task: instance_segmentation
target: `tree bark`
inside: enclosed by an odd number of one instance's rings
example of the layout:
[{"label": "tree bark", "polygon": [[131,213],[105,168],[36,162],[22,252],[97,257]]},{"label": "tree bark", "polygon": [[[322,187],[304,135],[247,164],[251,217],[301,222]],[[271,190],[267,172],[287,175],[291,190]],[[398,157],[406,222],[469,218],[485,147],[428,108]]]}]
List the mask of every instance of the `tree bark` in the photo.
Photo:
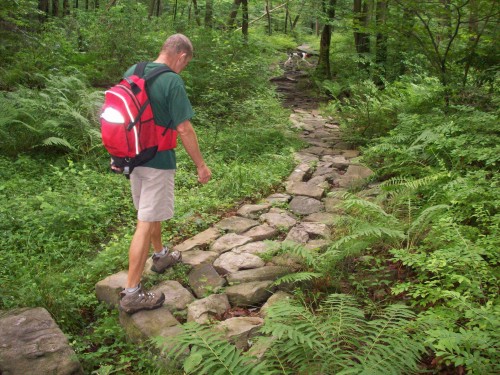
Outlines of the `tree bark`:
[{"label": "tree bark", "polygon": [[382,1],[377,1],[376,22],[377,29],[376,42],[376,63],[380,65],[384,65],[387,60],[387,35],[384,29],[385,29],[387,17],[388,7],[387,1]]},{"label": "tree bark", "polygon": [[68,16],[70,13],[70,4],[69,0],[63,0],[63,14],[64,16]]},{"label": "tree bark", "polygon": [[52,16],[57,17],[59,13],[59,0],[52,0]]},{"label": "tree bark", "polygon": [[272,25],[270,9],[271,5],[270,4],[270,0],[266,0],[266,10],[268,22],[268,35],[272,35]]},{"label": "tree bark", "polygon": [[249,16],[248,13],[248,0],[242,0],[242,33],[246,41],[248,38]]},{"label": "tree bark", "polygon": [[234,2],[232,6],[231,11],[229,15],[228,23],[228,27],[232,29],[235,28],[235,22],[238,10],[240,6],[241,2],[241,0],[234,0]]},{"label": "tree bark", "polygon": [[324,79],[332,79],[330,64],[330,52],[331,36],[333,29],[332,23],[335,16],[335,12],[336,0],[323,0],[323,11],[327,18],[327,19],[321,33],[319,57],[318,64],[316,68],[316,74],[319,78]]},{"label": "tree bark", "polygon": [[213,26],[213,0],[206,0],[205,17],[204,24],[205,22],[205,27],[212,28]]},{"label": "tree bark", "polygon": [[356,50],[358,54],[362,59],[359,64],[360,68],[365,69],[365,70],[369,68],[369,64],[368,64],[362,60],[364,58],[365,60],[370,52],[370,35],[366,32],[366,28],[368,25],[368,16],[369,10],[367,1],[359,0],[354,0],[354,5],[353,9],[354,13],[354,24],[355,26],[354,39]]}]

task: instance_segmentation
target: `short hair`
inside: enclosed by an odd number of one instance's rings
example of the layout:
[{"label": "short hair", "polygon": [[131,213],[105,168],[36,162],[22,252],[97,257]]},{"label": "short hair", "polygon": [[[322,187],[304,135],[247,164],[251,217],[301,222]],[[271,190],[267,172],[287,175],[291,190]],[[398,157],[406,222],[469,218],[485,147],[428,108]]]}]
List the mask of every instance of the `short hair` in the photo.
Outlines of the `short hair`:
[{"label": "short hair", "polygon": [[182,34],[174,34],[169,37],[165,42],[162,47],[161,52],[168,55],[174,54],[185,53],[190,57],[194,56],[193,55],[193,47],[191,42],[188,37]]}]

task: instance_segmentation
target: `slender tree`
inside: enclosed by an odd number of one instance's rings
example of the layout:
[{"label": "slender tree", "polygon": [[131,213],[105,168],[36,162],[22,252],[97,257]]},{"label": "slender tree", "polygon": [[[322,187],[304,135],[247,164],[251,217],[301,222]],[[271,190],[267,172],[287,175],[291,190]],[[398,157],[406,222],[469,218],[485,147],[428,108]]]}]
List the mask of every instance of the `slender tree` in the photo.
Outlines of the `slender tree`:
[{"label": "slender tree", "polygon": [[322,8],[325,20],[325,24],[324,25],[321,33],[320,46],[319,58],[318,63],[316,70],[316,74],[319,78],[326,79],[331,79],[330,57],[330,53],[331,35],[333,30],[333,26],[332,26],[335,15],[336,0],[323,0],[322,4]]},{"label": "slender tree", "polygon": [[[376,6],[376,26],[377,30],[376,39],[376,63],[378,67],[379,74],[385,75],[385,67],[387,60],[387,39],[386,24],[388,9],[388,2],[386,1],[378,0]],[[377,84],[382,84],[380,77],[379,76]]]},{"label": "slender tree", "polygon": [[370,52],[370,35],[367,31],[369,20],[369,10],[368,1],[364,0],[354,0],[354,5],[353,9],[354,15],[354,39],[356,50],[361,59],[360,60],[360,67],[366,69],[370,66],[364,60],[367,58]]},{"label": "slender tree", "polygon": [[248,13],[248,0],[242,0],[242,33],[245,39],[248,39],[249,16]]},{"label": "slender tree", "polygon": [[239,8],[242,0],[234,0],[229,16],[228,23],[227,21],[227,25],[230,29],[234,29],[236,27],[235,22],[238,11]]},{"label": "slender tree", "polygon": [[213,26],[213,0],[206,0],[205,13],[205,20],[204,18],[205,27],[212,28]]}]

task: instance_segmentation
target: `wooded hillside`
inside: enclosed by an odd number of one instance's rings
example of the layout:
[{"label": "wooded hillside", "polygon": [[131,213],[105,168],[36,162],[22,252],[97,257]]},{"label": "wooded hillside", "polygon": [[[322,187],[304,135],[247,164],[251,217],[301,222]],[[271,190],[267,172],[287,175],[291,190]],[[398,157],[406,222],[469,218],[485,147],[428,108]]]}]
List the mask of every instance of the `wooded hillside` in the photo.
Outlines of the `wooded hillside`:
[{"label": "wooded hillside", "polygon": [[[68,338],[87,374],[178,374],[185,373],[254,374],[398,374],[419,373],[450,374],[494,374],[500,372],[499,236],[500,174],[499,70],[500,12],[497,0],[233,0],[0,0],[0,263],[0,310],[28,307],[46,307]],[[181,32],[192,40],[196,54],[182,76],[196,115],[193,120],[204,156],[213,171],[213,182],[202,186],[196,182],[196,171],[185,151],[179,147],[176,180],[176,215],[164,228],[163,239],[174,245],[212,226],[244,203],[254,203],[285,188],[283,182],[295,168],[294,153],[306,145],[288,119],[292,108],[284,107],[271,78],[277,77],[293,85],[298,95],[309,97],[323,118],[340,127],[343,143],[361,152],[357,161],[375,172],[360,185],[334,192],[340,186],[332,177],[330,198],[336,198],[342,207],[331,228],[329,245],[311,252],[303,246],[282,244],[260,257],[266,262],[280,255],[297,261],[301,269],[276,283],[289,284],[294,300],[275,305],[268,313],[258,343],[267,349],[257,360],[252,353],[240,351],[202,327],[188,325],[178,344],[192,353],[166,364],[153,343],[131,344],[119,323],[118,312],[97,301],[94,288],[98,281],[125,268],[135,217],[127,179],[109,173],[109,157],[102,145],[98,118],[104,90],[116,83],[133,63],[154,60],[166,37]],[[180,264],[168,276],[185,285],[190,269]],[[305,56],[285,64],[294,51]],[[368,198],[360,193],[370,187],[377,193]],[[148,287],[162,280],[160,276],[145,280]]]}]

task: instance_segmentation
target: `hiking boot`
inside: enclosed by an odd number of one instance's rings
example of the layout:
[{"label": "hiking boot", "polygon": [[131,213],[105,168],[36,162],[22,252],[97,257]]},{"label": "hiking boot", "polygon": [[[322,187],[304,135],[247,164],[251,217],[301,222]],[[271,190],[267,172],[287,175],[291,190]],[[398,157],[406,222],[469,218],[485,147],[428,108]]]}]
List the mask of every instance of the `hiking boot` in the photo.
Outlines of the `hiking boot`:
[{"label": "hiking boot", "polygon": [[144,291],[140,285],[138,290],[132,293],[127,293],[124,291],[120,293],[121,298],[120,301],[120,307],[125,313],[132,314],[141,310],[150,310],[155,309],[161,307],[165,299],[165,297],[163,293],[158,294]]},{"label": "hiking boot", "polygon": [[152,264],[151,270],[158,273],[163,273],[167,269],[172,266],[178,263],[182,260],[182,256],[181,252],[177,251],[172,251],[167,254],[163,256],[159,256],[154,253],[152,257],[153,261],[153,266]]}]

